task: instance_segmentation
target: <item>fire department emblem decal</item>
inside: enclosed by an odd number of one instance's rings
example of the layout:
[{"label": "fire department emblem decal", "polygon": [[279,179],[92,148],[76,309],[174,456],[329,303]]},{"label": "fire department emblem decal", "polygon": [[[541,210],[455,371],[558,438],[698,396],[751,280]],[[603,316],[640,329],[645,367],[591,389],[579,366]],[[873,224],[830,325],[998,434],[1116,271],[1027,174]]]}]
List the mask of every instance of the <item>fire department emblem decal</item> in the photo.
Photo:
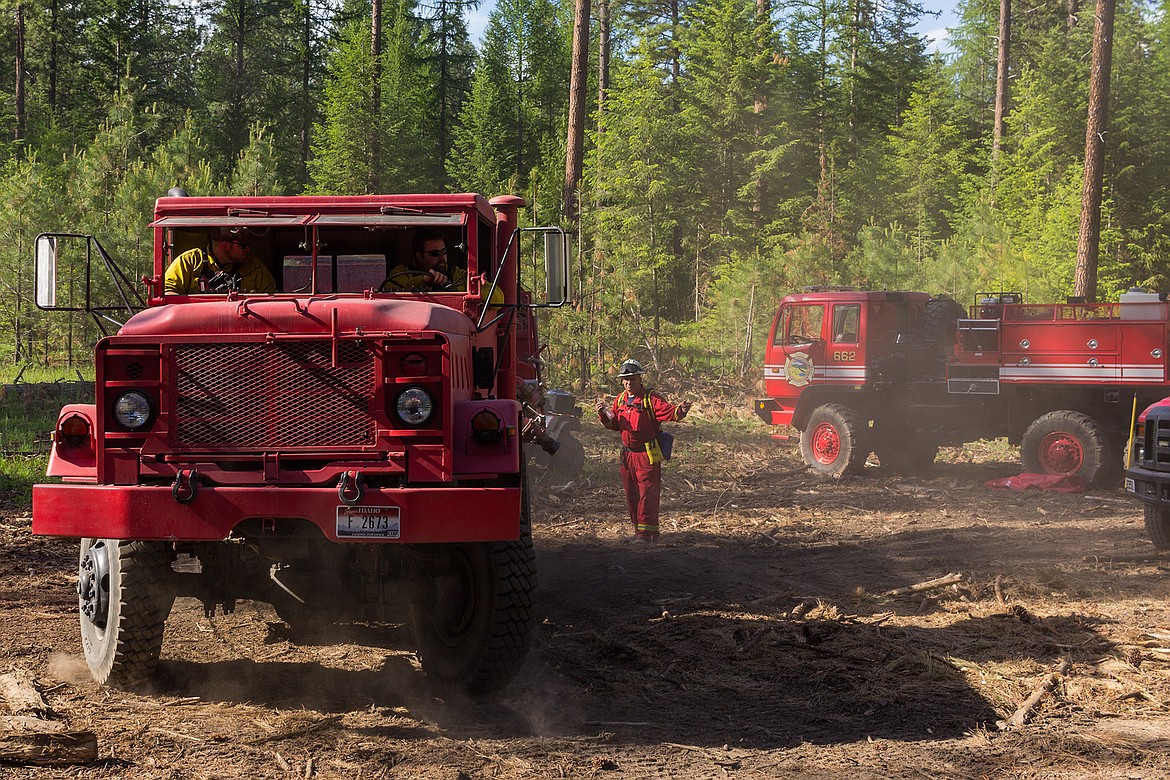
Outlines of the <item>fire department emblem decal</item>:
[{"label": "fire department emblem decal", "polygon": [[810,354],[803,352],[794,352],[787,356],[784,366],[784,373],[788,383],[795,387],[801,387],[807,385],[811,382],[814,367]]}]

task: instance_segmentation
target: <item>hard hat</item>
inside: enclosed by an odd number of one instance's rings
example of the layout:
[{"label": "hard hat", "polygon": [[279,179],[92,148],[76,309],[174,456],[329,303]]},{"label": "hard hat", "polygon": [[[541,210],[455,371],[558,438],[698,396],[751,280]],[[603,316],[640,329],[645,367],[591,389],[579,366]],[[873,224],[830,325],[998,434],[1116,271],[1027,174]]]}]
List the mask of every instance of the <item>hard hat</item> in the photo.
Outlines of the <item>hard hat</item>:
[{"label": "hard hat", "polygon": [[623,362],[620,368],[618,376],[619,379],[645,374],[645,370],[641,364],[632,357]]},{"label": "hard hat", "polygon": [[251,240],[252,236],[245,228],[237,228],[223,226],[213,229],[212,237],[217,240],[224,240],[234,242],[246,242]]}]

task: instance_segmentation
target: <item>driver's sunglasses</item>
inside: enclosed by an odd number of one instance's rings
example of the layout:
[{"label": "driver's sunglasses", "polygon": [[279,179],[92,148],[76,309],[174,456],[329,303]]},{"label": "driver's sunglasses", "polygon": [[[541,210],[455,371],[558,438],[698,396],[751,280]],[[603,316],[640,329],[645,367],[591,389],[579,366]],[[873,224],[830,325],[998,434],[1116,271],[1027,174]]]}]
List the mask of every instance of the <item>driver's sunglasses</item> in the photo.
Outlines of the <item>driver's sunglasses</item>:
[{"label": "driver's sunglasses", "polygon": [[448,254],[448,250],[445,248],[438,250],[424,250],[423,254],[427,255],[427,256],[436,258],[445,256]]}]

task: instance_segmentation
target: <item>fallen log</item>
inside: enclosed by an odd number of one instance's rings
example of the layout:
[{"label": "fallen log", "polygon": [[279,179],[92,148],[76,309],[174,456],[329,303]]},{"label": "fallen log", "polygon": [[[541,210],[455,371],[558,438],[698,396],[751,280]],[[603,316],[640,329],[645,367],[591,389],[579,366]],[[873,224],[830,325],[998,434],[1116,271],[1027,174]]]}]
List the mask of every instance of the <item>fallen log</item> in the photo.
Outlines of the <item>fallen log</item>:
[{"label": "fallen log", "polygon": [[17,715],[29,714],[42,715],[46,713],[48,708],[45,702],[37,690],[31,673],[23,669],[16,669],[11,672],[0,675],[0,695],[7,703],[12,714]]},{"label": "fallen log", "polygon": [[1028,716],[1046,694],[1053,690],[1061,677],[1067,674],[1071,661],[1067,656],[1055,671],[1047,676],[1044,680],[1019,707],[1014,714],[1005,720],[997,721],[996,725],[1002,732],[1012,728],[1024,725]]},{"label": "fallen log", "polygon": [[883,595],[887,597],[908,595],[934,589],[961,582],[963,578],[962,573],[951,573],[938,578],[915,584],[886,591]]},{"label": "fallen log", "polygon": [[0,734],[0,763],[12,763],[43,766],[77,764],[83,764],[95,761],[98,753],[96,736],[91,732],[28,732],[20,733]]},{"label": "fallen log", "polygon": [[30,732],[53,733],[65,731],[65,725],[59,722],[45,720],[33,717],[15,716],[0,716],[0,734],[16,732]]}]

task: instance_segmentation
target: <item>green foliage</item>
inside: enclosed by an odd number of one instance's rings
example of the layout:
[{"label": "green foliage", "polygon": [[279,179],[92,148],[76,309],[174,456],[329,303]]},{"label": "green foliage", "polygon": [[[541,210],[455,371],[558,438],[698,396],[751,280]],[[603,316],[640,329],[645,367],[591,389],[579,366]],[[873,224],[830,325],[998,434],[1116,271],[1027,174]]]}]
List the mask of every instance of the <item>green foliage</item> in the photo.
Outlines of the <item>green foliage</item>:
[{"label": "green foliage", "polygon": [[[928,58],[914,27],[923,9],[914,1],[774,0],[633,0],[611,6],[609,80],[604,105],[591,104],[578,239],[578,304],[547,323],[552,373],[574,379],[634,353],[654,365],[740,382],[752,379],[778,297],[809,284],[918,288],[967,300],[977,290],[1015,288],[1032,300],[1059,300],[1071,292],[1079,224],[1092,14],[1070,20],[1063,3],[1016,10],[1006,131],[996,160],[991,155],[998,9],[995,0],[963,0],[951,56]],[[384,0],[381,55],[372,56],[370,1],[207,0],[189,3],[26,2],[26,137],[16,141],[13,68],[0,75],[0,281],[0,362],[88,366],[94,323],[79,316],[44,315],[32,305],[31,244],[41,230],[93,232],[131,277],[149,268],[152,201],[174,185],[199,195],[466,190],[524,195],[531,205],[524,222],[557,222],[564,165],[572,4],[559,0],[499,0],[477,53],[467,37],[466,17],[476,0]],[[1165,289],[1170,275],[1170,15],[1145,3],[1122,3],[1117,14],[1099,269],[1099,297],[1106,299],[1135,284]],[[14,36],[0,36],[0,56],[15,61]],[[107,279],[94,278],[95,295],[113,295]]]},{"label": "green foliage", "polygon": [[324,194],[360,194],[368,191],[373,154],[372,145],[374,134],[381,132],[381,122],[376,113],[369,87],[374,79],[374,61],[369,46],[369,23],[359,19],[348,24],[338,45],[329,60],[323,100],[322,120],[314,126],[313,156],[309,163],[310,176],[314,184],[309,190]]},{"label": "green foliage", "polygon": [[[455,132],[445,168],[458,189],[489,193],[537,191],[536,202],[544,202],[549,196],[559,198],[560,174],[553,177],[549,169],[563,171],[564,120],[567,103],[569,51],[555,7],[549,0],[500,0],[492,12],[484,36],[483,49],[469,98],[459,117],[460,126]],[[551,150],[557,150],[556,158],[548,159]]]}]

